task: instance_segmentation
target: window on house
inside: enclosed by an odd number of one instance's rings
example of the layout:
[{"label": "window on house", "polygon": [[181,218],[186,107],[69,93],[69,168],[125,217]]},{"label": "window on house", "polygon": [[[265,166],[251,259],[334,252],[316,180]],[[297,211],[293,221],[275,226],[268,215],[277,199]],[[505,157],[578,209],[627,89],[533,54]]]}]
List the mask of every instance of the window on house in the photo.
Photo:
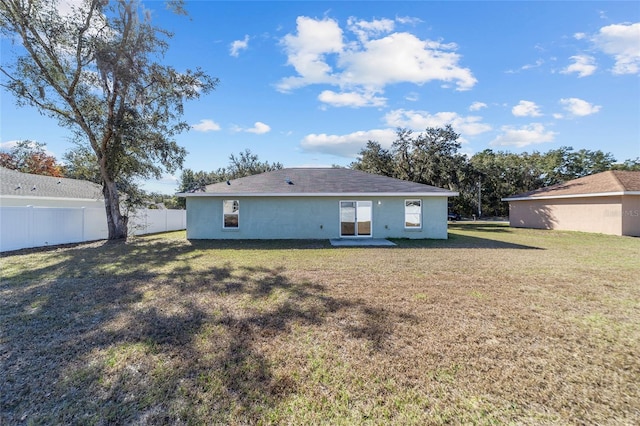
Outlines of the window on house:
[{"label": "window on house", "polygon": [[414,229],[421,228],[422,213],[421,208],[421,200],[405,200],[405,228]]},{"label": "window on house", "polygon": [[223,200],[223,228],[239,228],[239,200]]}]

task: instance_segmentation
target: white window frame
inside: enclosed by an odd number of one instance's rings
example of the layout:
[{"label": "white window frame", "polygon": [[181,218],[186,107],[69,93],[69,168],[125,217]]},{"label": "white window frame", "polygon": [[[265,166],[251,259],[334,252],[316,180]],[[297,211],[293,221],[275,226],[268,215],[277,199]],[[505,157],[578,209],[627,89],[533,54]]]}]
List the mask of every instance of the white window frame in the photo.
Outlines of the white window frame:
[{"label": "white window frame", "polygon": [[[235,230],[239,229],[240,222],[239,219],[239,200],[235,199],[226,199],[222,201],[222,225],[223,229],[230,230]],[[225,217],[228,215],[236,215],[236,220],[237,226],[226,226]],[[225,211],[225,206],[227,202],[232,202],[232,210],[235,203],[236,208],[235,212],[227,213]]]},{"label": "white window frame", "polygon": [[[422,229],[423,221],[422,199],[404,199],[404,228],[407,230],[418,230]],[[419,203],[419,209],[418,216],[419,222],[417,226],[407,226],[408,221],[407,220],[407,214],[408,214],[407,210],[409,202],[415,203],[415,202]],[[414,214],[416,213],[411,213]]]}]

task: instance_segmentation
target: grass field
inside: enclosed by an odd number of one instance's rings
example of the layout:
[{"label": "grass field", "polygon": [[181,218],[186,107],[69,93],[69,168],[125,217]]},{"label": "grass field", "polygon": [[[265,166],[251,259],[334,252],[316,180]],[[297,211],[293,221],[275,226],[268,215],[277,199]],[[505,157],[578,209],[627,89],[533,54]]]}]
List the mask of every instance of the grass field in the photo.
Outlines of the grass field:
[{"label": "grass field", "polygon": [[125,244],[101,242],[3,255],[0,261],[0,424],[452,424],[640,424],[640,239],[567,232],[513,229],[497,223],[461,223],[451,225],[449,241],[399,241],[396,248],[331,248],[326,241],[218,242],[186,241],[183,232],[136,238]]}]

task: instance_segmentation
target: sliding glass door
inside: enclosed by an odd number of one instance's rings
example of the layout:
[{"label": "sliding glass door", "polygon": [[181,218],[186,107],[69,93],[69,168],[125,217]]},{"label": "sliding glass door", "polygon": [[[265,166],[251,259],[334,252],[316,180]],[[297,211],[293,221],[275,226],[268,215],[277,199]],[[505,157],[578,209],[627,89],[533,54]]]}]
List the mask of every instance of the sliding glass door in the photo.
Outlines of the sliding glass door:
[{"label": "sliding glass door", "polygon": [[341,222],[340,227],[341,231],[341,235],[346,237],[351,236],[371,237],[372,233],[372,201],[340,201],[340,218]]}]

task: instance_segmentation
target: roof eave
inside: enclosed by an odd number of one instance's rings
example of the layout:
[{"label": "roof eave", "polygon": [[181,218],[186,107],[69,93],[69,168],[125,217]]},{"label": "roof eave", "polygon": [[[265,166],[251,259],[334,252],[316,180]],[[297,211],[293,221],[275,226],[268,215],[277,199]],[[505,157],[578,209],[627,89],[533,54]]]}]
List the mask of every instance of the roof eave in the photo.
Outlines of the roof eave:
[{"label": "roof eave", "polygon": [[176,196],[181,197],[234,197],[380,197],[385,196],[400,197],[451,197],[458,196],[459,192],[447,191],[441,192],[351,192],[329,193],[215,193],[209,192],[187,193],[177,193]]},{"label": "roof eave", "polygon": [[508,201],[506,202],[515,201],[535,200],[558,199],[581,198],[603,197],[614,196],[636,195],[640,195],[640,191],[619,191],[617,192],[591,193],[587,194],[578,194],[556,195],[527,196],[525,197],[510,197],[502,198],[501,201]]},{"label": "roof eave", "polygon": [[36,196],[14,195],[0,195],[0,198],[9,199],[34,200],[49,200],[72,201],[90,201],[95,202],[99,201],[104,202],[104,198],[83,198],[65,197],[43,196]]}]

